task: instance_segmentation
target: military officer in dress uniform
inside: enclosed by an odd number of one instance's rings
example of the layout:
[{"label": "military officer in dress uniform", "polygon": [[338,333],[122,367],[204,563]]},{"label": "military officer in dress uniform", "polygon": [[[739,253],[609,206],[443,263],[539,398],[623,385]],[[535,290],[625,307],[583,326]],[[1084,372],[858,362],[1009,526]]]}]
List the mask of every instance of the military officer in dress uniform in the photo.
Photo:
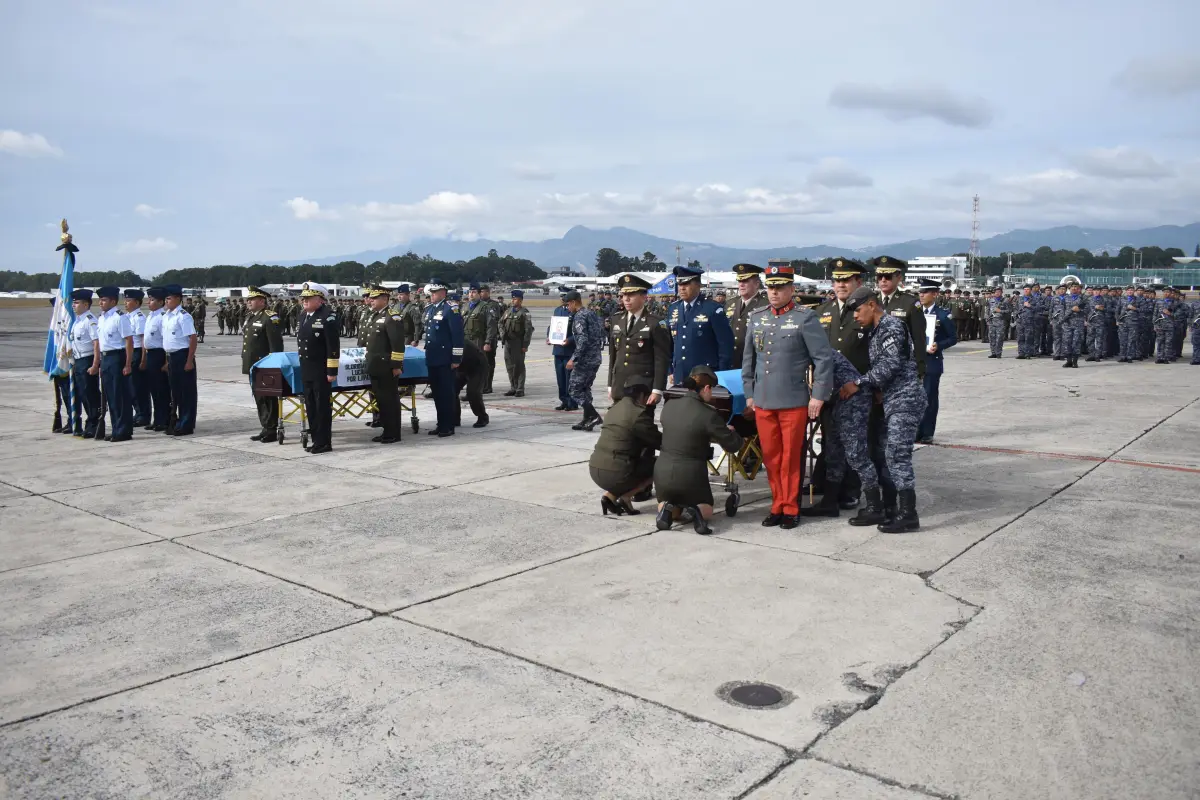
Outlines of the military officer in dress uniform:
[{"label": "military officer in dress uniform", "polygon": [[91,289],[78,289],[73,291],[71,297],[75,320],[71,328],[72,378],[75,386],[74,405],[71,415],[74,421],[74,436],[90,439],[95,437],[101,411],[101,404],[99,372],[101,357],[98,332],[98,321],[91,309],[93,294]]},{"label": "military officer in dress uniform", "polygon": [[667,322],[673,341],[672,376],[674,383],[682,383],[694,367],[703,364],[718,372],[731,369],[734,337],[723,305],[700,297],[700,277],[703,271],[698,268],[677,266],[673,269],[679,298],[668,307]]},{"label": "military officer in dress uniform", "polygon": [[734,336],[733,354],[730,369],[741,369],[746,334],[749,316],[756,311],[766,307],[767,303],[760,276],[763,270],[754,264],[736,264],[733,269],[738,282],[738,295],[733,301],[726,304],[726,311]]},{"label": "military officer in dress uniform", "polygon": [[437,426],[428,433],[444,438],[454,435],[456,422],[460,414],[458,403],[454,370],[459,366],[463,358],[464,339],[463,320],[457,311],[446,299],[448,287],[442,280],[434,279],[425,287],[430,294],[431,302],[425,311],[424,325],[426,362],[430,386],[437,411]]},{"label": "military officer in dress uniform", "polygon": [[121,315],[116,308],[120,289],[115,286],[106,286],[97,290],[102,313],[98,322],[98,335],[101,353],[100,369],[102,389],[111,419],[111,434],[105,437],[105,441],[126,441],[132,439],[132,418],[133,410],[129,377],[132,373],[133,357],[133,335],[132,328],[126,315]]},{"label": "military officer in dress uniform", "polygon": [[371,390],[377,406],[382,432],[371,440],[384,445],[401,441],[401,408],[397,380],[402,375],[405,345],[401,313],[389,308],[389,291],[381,286],[373,286],[367,291],[372,313],[365,319],[360,337],[365,342],[367,371],[371,381]]},{"label": "military officer in dress uniform", "polygon": [[[244,375],[251,376],[251,366],[271,353],[284,351],[280,317],[268,307],[269,294],[257,286],[249,286],[246,300],[249,314],[243,333],[242,370]],[[270,442],[276,440],[279,410],[278,399],[269,397],[255,397],[260,429],[259,433],[250,437],[252,441]],[[254,378],[250,377],[251,385]]]},{"label": "military officer in dress uniform", "polygon": [[[853,314],[845,305],[850,294],[862,285],[867,269],[862,263],[846,258],[835,258],[831,264],[834,296],[817,307],[814,312],[820,325],[825,329],[831,347],[844,355],[861,374],[869,370],[867,342]],[[857,507],[862,485],[854,471],[849,471],[840,485],[837,498],[824,496],[819,504],[801,511],[801,516],[836,516],[839,509],[849,510]],[[822,438],[835,436],[836,427],[832,414],[837,398],[833,397],[821,413]]]},{"label": "military officer in dress uniform", "polygon": [[145,427],[150,419],[150,396],[148,380],[142,368],[146,322],[147,318],[141,308],[145,294],[141,289],[131,288],[123,291],[125,315],[129,320],[133,335],[132,369],[128,379],[133,411],[133,426]]},{"label": "military officer in dress uniform", "polygon": [[[936,280],[922,279],[918,289],[922,310],[926,317],[926,331],[933,324],[933,343],[926,341],[913,343],[917,349],[926,349],[926,374],[922,382],[927,400],[926,408],[916,435],[916,442],[929,444],[935,434],[939,403],[940,380],[944,370],[944,351],[958,343],[956,322],[947,312],[934,303],[939,286]],[[963,316],[964,323],[969,319]]]},{"label": "military officer in dress uniform", "polygon": [[623,397],[627,380],[630,376],[644,376],[652,390],[647,402],[647,407],[652,408],[664,392],[671,363],[672,347],[671,336],[665,320],[649,312],[646,307],[648,292],[652,284],[632,273],[627,273],[618,280],[619,294],[625,310],[613,315],[609,333],[609,354],[608,397],[614,404]]},{"label": "military officer in dress uniform", "polygon": [[310,436],[309,452],[316,454],[332,451],[331,440],[332,410],[332,386],[337,376],[340,351],[340,331],[335,314],[326,301],[327,289],[317,282],[305,282],[300,297],[304,309],[297,332],[297,340],[306,411]]},{"label": "military officer in dress uniform", "polygon": [[[789,266],[769,266],[765,273],[768,290],[769,308],[752,315],[743,358],[742,375],[747,410],[755,419],[772,495],[771,512],[761,523],[768,527],[795,528],[799,523],[800,467],[804,454],[808,418],[817,418],[833,390],[833,351],[815,313],[794,303],[794,269]],[[806,379],[810,364],[814,370],[811,395]]]}]

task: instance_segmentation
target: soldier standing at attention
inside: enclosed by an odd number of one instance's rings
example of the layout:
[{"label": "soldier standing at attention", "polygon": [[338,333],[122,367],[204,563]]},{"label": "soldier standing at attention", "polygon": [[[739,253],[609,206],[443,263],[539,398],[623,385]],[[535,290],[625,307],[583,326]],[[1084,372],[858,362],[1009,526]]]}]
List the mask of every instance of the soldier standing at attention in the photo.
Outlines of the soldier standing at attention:
[{"label": "soldier standing at attention", "polygon": [[[902,320],[908,327],[912,341],[918,345],[926,340],[925,317],[915,294],[897,290],[903,278],[903,271],[907,266],[906,262],[896,258],[887,256],[881,256],[872,260],[871,264],[875,267],[876,285],[881,307],[885,312]],[[918,376],[923,378],[925,371],[924,347],[918,346],[915,351]]]},{"label": "soldier standing at attention", "polygon": [[193,318],[182,306],[182,287],[176,283],[164,287],[166,294],[166,309],[163,319],[163,346],[166,353],[171,402],[175,412],[175,421],[173,426],[169,424],[164,432],[168,436],[191,435],[194,431],[197,415],[197,376],[195,360],[197,337]]},{"label": "soldier standing at attention", "polygon": [[1088,304],[1085,298],[1081,297],[1079,284],[1071,282],[1068,286],[1068,293],[1065,297],[1064,304],[1064,318],[1063,329],[1065,362],[1063,368],[1076,368],[1084,332],[1085,317],[1088,312]]},{"label": "soldier standing at attention", "polygon": [[499,321],[504,309],[502,304],[490,298],[490,287],[486,284],[481,284],[479,290],[480,302],[489,309],[488,324],[488,337],[485,342],[484,352],[486,356],[488,364],[485,374],[483,394],[493,394],[493,384],[498,346],[501,337],[499,329]]},{"label": "soldier standing at attention", "polygon": [[761,277],[762,268],[755,265],[742,263],[734,266],[733,270],[738,281],[738,296],[731,302],[726,305],[726,312],[734,337],[732,356],[730,369],[741,369],[746,335],[750,315],[766,307],[767,301],[762,289]]},{"label": "soldier standing at attention", "polygon": [[1135,360],[1131,357],[1135,352],[1137,331],[1136,320],[1137,309],[1135,303],[1136,298],[1134,286],[1128,286],[1124,298],[1120,298],[1116,311],[1116,320],[1118,340],[1118,363],[1129,363]]},{"label": "soldier standing at attention", "polygon": [[900,533],[919,530],[920,524],[916,508],[915,477],[912,465],[912,451],[917,430],[926,407],[926,396],[917,374],[913,342],[907,328],[901,320],[885,312],[874,293],[864,287],[855,291],[847,302],[869,340],[870,370],[854,382],[843,385],[839,390],[839,397],[846,400],[862,390],[881,392],[884,417],[881,436],[885,444],[886,468],[898,494],[900,511],[888,519],[888,508],[870,507],[876,497],[870,496],[866,514],[883,512],[886,520],[876,527],[882,533]]},{"label": "soldier standing at attention", "polygon": [[1092,296],[1088,300],[1088,318],[1087,316],[1089,353],[1086,361],[1101,361],[1107,345],[1107,299],[1098,287],[1092,287]]},{"label": "soldier standing at attention", "polygon": [[[249,285],[247,297],[249,316],[243,333],[242,372],[248,376],[253,387],[251,369],[254,364],[271,353],[284,350],[279,316],[268,308],[269,295],[263,290]],[[276,440],[279,410],[279,403],[276,398],[255,396],[255,400],[260,426],[259,434],[248,437],[253,441],[270,442]]]},{"label": "soldier standing at attention", "polygon": [[937,307],[934,302],[938,286],[936,281],[923,279],[918,291],[923,311],[927,316],[926,321],[927,332],[932,318],[934,329],[933,344],[926,345],[927,339],[915,345],[926,349],[926,373],[923,379],[923,387],[926,393],[927,405],[924,415],[918,428],[916,441],[925,444],[931,443],[935,433],[939,403],[940,380],[944,370],[943,352],[957,343],[956,324],[943,309]]},{"label": "soldier standing at attention", "polygon": [[304,309],[297,332],[297,347],[299,355],[305,407],[309,426],[310,444],[306,449],[309,453],[318,454],[332,451],[331,438],[332,414],[332,386],[337,376],[340,351],[340,332],[336,315],[326,301],[327,289],[317,282],[305,282],[300,296]]},{"label": "soldier standing at attention", "polygon": [[1032,357],[1035,309],[1030,286],[1024,286],[1021,291],[1021,296],[1017,299],[1015,319],[1018,351],[1017,360],[1023,360]]},{"label": "soldier standing at attention", "polygon": [[[99,341],[98,320],[91,310],[93,292],[89,289],[77,289],[72,292],[71,299],[75,317],[71,330],[72,376],[75,385],[74,404],[72,411],[75,427],[72,435],[88,439],[94,438],[98,427],[99,415],[104,412],[100,407],[100,384],[99,373],[101,357]],[[86,424],[82,423],[86,411]]]},{"label": "soldier standing at attention", "polygon": [[573,411],[579,408],[571,398],[569,392],[569,383],[570,371],[566,366],[572,359],[575,348],[572,330],[573,315],[569,309],[567,299],[567,292],[560,296],[561,305],[554,309],[552,316],[557,317],[564,316],[568,318],[566,342],[562,344],[551,344],[549,337],[549,326],[547,330],[547,344],[552,346],[552,352],[560,404],[553,410],[560,411]]},{"label": "soldier standing at attention", "polygon": [[464,330],[463,319],[447,300],[448,285],[439,279],[432,279],[426,287],[432,301],[425,310],[424,324],[426,361],[429,377],[429,383],[437,411],[437,426],[429,434],[445,438],[454,435],[456,423],[460,413],[457,395],[455,371],[463,360],[464,348]]},{"label": "soldier standing at attention", "polygon": [[401,322],[405,345],[418,346],[423,338],[423,313],[419,305],[411,300],[411,287],[407,284],[401,284],[396,290],[396,302],[393,307],[401,316]]},{"label": "soldier standing at attention", "polygon": [[700,298],[700,283],[701,269],[677,265],[673,270],[680,299],[671,304],[668,311],[668,325],[673,341],[672,377],[674,382],[682,383],[694,367],[703,364],[717,372],[731,369],[734,336],[723,306],[713,301]]},{"label": "soldier standing at attention", "polygon": [[133,333],[133,349],[128,390],[132,402],[133,414],[132,426],[143,427],[148,424],[151,414],[148,378],[142,368],[146,322],[146,314],[140,309],[145,295],[141,289],[125,289],[124,294],[125,315],[129,320]]},{"label": "soldier standing at attention", "polygon": [[511,291],[512,306],[504,311],[498,326],[505,347],[505,364],[511,388],[503,394],[507,396],[524,397],[526,376],[525,357],[532,340],[533,324],[528,310],[523,307],[524,290],[515,289]]},{"label": "soldier standing at attention", "polygon": [[166,290],[161,287],[150,287],[146,292],[150,313],[147,317],[145,326],[142,356],[140,365],[146,381],[153,409],[151,418],[143,429],[158,432],[165,432],[170,408],[170,389],[167,374],[167,365],[166,354],[163,348],[163,307],[166,297]]},{"label": "soldier standing at attention", "polygon": [[1051,351],[1053,360],[1063,360],[1063,322],[1065,318],[1065,286],[1060,285],[1054,289],[1054,295],[1050,298],[1049,315],[1049,322],[1051,330],[1052,347]]},{"label": "soldier standing at attention", "polygon": [[197,303],[193,314],[194,318],[194,323],[197,331],[198,341],[203,343],[205,334],[205,325],[207,314],[207,302],[202,296]]},{"label": "soldier standing at attention", "polygon": [[217,302],[217,309],[215,315],[216,322],[218,326],[218,335],[224,335],[226,324],[226,305],[223,301],[219,300]]},{"label": "soldier standing at attention", "polygon": [[105,437],[105,441],[126,441],[132,439],[132,404],[129,377],[132,373],[133,355],[133,333],[128,317],[119,313],[116,308],[120,288],[115,286],[106,286],[97,290],[102,312],[98,322],[98,335],[101,353],[100,370],[102,389],[109,411],[111,422],[111,434]]},{"label": "soldier standing at attention", "polygon": [[652,409],[664,392],[670,366],[672,346],[671,339],[665,320],[651,313],[647,307],[647,293],[652,284],[632,273],[627,273],[618,280],[619,292],[625,310],[613,316],[609,334],[609,350],[608,397],[614,404],[623,398],[628,378],[635,376],[642,377],[651,390],[645,406]]},{"label": "soldier standing at attention", "polygon": [[367,290],[371,313],[363,322],[360,338],[366,349],[366,365],[382,431],[371,440],[384,445],[401,441],[401,408],[397,380],[402,373],[405,347],[402,314],[389,308],[390,293],[385,287],[374,286]]},{"label": "soldier standing at attention", "polygon": [[[462,312],[464,338],[476,345],[486,359],[489,352],[494,350],[492,343],[498,339],[497,324],[492,303],[482,300],[480,284],[472,282],[469,289],[467,306]],[[486,371],[485,369],[484,394],[488,392]]]},{"label": "soldier standing at attention", "polygon": [[566,369],[570,371],[568,390],[570,398],[584,409],[582,421],[572,426],[572,430],[591,431],[601,420],[601,416],[593,406],[591,388],[601,363],[605,336],[603,323],[594,311],[584,308],[579,292],[573,291],[566,294],[567,306],[572,316],[571,321],[575,350],[571,360],[567,362]]},{"label": "soldier standing at attention", "polygon": [[[772,496],[771,511],[761,524],[767,527],[795,528],[799,524],[800,468],[804,454],[808,420],[818,418],[833,389],[833,353],[828,337],[813,312],[794,303],[794,269],[789,266],[769,266],[765,273],[769,307],[752,315],[741,370],[747,411],[755,419]],[[811,396],[805,379],[810,365],[814,371]],[[836,498],[837,488],[827,486],[828,495]]]},{"label": "soldier standing at attention", "polygon": [[1003,288],[999,285],[994,288],[992,297],[988,300],[987,309],[987,326],[990,351],[988,358],[1001,358],[1005,339],[1009,305],[1003,294]]}]

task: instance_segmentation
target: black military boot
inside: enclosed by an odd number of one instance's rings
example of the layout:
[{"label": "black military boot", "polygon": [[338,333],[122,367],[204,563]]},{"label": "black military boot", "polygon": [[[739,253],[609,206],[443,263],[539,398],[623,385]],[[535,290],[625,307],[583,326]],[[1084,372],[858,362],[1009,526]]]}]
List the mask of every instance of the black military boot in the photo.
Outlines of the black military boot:
[{"label": "black military boot", "polygon": [[859,513],[848,521],[851,526],[860,526],[877,525],[886,521],[886,517],[884,513],[880,486],[865,489],[866,505],[859,509]]},{"label": "black military boot", "polygon": [[883,512],[885,516],[885,521],[890,522],[896,517],[897,511],[897,491],[894,486],[881,485],[881,489],[883,502]]},{"label": "black military boot", "polygon": [[893,520],[877,526],[880,532],[894,534],[920,530],[920,523],[916,508],[916,499],[915,490],[908,489],[899,491],[899,513]]},{"label": "black military boot", "polygon": [[809,517],[839,517],[840,513],[838,501],[838,495],[841,489],[841,482],[832,482],[827,477],[824,483],[822,498],[820,502],[807,508],[800,509],[800,516]]},{"label": "black military boot", "polygon": [[1072,367],[1072,358],[1068,357],[1067,357],[1064,364],[1061,366],[1064,368],[1068,368]]}]

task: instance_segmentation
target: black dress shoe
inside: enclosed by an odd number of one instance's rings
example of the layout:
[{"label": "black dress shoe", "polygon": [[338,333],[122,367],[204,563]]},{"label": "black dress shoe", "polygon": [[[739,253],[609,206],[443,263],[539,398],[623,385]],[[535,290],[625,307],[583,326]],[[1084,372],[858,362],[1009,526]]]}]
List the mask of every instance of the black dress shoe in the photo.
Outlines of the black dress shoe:
[{"label": "black dress shoe", "polygon": [[95,438],[95,433],[93,432],[86,432],[82,434],[82,438],[87,439],[91,439]]},{"label": "black dress shoe", "polygon": [[111,435],[107,435],[103,437],[103,441],[107,442],[111,442],[112,441],[112,437]]},{"label": "black dress shoe", "polygon": [[510,390],[505,392],[504,391],[504,396],[509,397],[515,396],[517,394],[515,390]]},{"label": "black dress shoe", "polygon": [[381,444],[392,444],[401,441],[401,439],[397,437],[387,437],[381,436],[379,437],[375,437],[371,440],[374,442],[377,442]]},{"label": "black dress shoe", "polygon": [[113,437],[106,437],[106,441],[117,442],[132,441],[132,434],[125,434],[125,435]]},{"label": "black dress shoe", "polygon": [[474,423],[472,427],[476,429],[486,427],[489,423],[490,419],[486,416],[480,418]]},{"label": "black dress shoe", "polygon": [[319,454],[328,452],[332,452],[333,448],[330,444],[324,444],[326,445],[314,446],[309,450],[310,453],[315,454]]},{"label": "black dress shoe", "polygon": [[166,431],[166,425],[156,425],[151,429],[155,432],[162,432]]},{"label": "black dress shoe", "polygon": [[520,398],[525,396],[525,392],[523,391],[517,391],[514,396]]},{"label": "black dress shoe", "polygon": [[783,529],[793,529],[799,526],[800,522],[799,517],[792,515],[783,515],[783,518],[779,526]]},{"label": "black dress shoe", "polygon": [[247,437],[252,441],[263,441],[263,436],[260,434],[256,435],[254,435]]},{"label": "black dress shoe", "polygon": [[142,427],[142,429],[147,431],[151,431],[155,430],[155,426],[151,424],[147,424]]},{"label": "black dress shoe", "polygon": [[436,435],[440,438],[446,438],[455,435],[453,430],[448,431],[438,431]]},{"label": "black dress shoe", "polygon": [[194,429],[188,429],[190,430],[176,431],[175,436],[185,436],[194,435]]},{"label": "black dress shoe", "polygon": [[441,432],[437,429],[435,428],[427,431],[427,435],[434,436],[438,435]]},{"label": "black dress shoe", "polygon": [[771,513],[765,518],[763,520],[761,524],[765,527],[775,527],[780,526],[784,519],[784,515],[782,514]]},{"label": "black dress shoe", "polygon": [[568,407],[564,404],[560,404],[553,409],[553,410],[558,411],[564,411],[568,410]]}]

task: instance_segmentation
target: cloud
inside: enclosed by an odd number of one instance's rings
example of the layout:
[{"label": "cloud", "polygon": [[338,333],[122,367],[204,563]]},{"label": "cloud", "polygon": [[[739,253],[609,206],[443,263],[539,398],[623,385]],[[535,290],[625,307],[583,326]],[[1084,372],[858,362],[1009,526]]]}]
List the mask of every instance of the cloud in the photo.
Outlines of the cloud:
[{"label": "cloud", "polygon": [[36,133],[26,134],[13,130],[0,130],[0,152],[6,152],[16,156],[32,158],[45,157],[61,158],[64,152],[58,147],[51,144],[43,135]]},{"label": "cloud", "polygon": [[165,209],[157,208],[145,203],[142,203],[135,206],[134,213],[145,218],[152,218],[161,214],[165,213]]},{"label": "cloud", "polygon": [[1071,162],[1080,173],[1096,177],[1115,179],[1150,179],[1170,177],[1175,174],[1175,168],[1160,161],[1147,152],[1123,146],[1113,148],[1097,148],[1071,158]]},{"label": "cloud", "polygon": [[682,186],[641,192],[588,192],[572,194],[552,193],[543,195],[536,204],[534,214],[565,219],[636,219],[646,217],[722,218],[745,217],[797,217],[823,212],[824,206],[808,193],[758,187],[736,189],[724,183],[710,183],[697,186]]},{"label": "cloud", "polygon": [[1161,57],[1136,59],[1114,77],[1114,84],[1134,94],[1147,94],[1161,96],[1178,96],[1200,91],[1200,54],[1190,53],[1179,53]]},{"label": "cloud", "polygon": [[547,181],[552,180],[556,177],[554,172],[536,165],[524,163],[518,163],[513,166],[513,172],[516,177],[521,180],[532,181]]},{"label": "cloud", "polygon": [[122,243],[118,248],[118,254],[125,255],[140,255],[165,253],[179,249],[177,244],[162,237],[158,237],[154,239],[139,239],[131,243]]},{"label": "cloud", "polygon": [[823,158],[810,174],[808,180],[810,185],[833,189],[861,187],[870,187],[875,183],[870,176],[852,167],[840,158]]},{"label": "cloud", "polygon": [[878,111],[887,118],[896,121],[906,121],[925,117],[941,121],[949,125],[976,129],[987,127],[993,118],[987,103],[981,98],[961,97],[943,87],[932,85],[887,87],[869,84],[843,83],[834,87],[828,99],[829,105],[837,108]]},{"label": "cloud", "polygon": [[473,229],[464,229],[464,225],[484,218],[491,208],[485,198],[469,193],[461,193],[450,191],[439,191],[416,203],[389,203],[373,201],[347,209],[346,216],[360,221],[364,230],[375,232],[386,231],[403,238],[419,235],[444,236],[455,238],[473,237],[478,238],[478,233]]},{"label": "cloud", "polygon": [[337,211],[327,210],[322,210],[318,202],[298,196],[286,201],[284,205],[290,209],[297,220],[338,220],[340,216]]}]

